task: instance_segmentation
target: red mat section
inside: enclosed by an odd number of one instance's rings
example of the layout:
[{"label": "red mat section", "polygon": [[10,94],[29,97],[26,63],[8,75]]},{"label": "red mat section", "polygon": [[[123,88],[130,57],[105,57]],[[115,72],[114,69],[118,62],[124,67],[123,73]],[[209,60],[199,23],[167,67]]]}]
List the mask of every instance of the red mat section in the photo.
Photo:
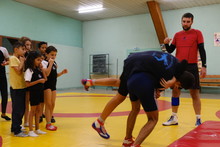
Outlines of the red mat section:
[{"label": "red mat section", "polygon": [[2,137],[0,135],[0,147],[2,147]]},{"label": "red mat section", "polygon": [[194,129],[185,135],[168,146],[169,147],[220,147],[220,122],[218,121],[206,121],[199,126]]}]

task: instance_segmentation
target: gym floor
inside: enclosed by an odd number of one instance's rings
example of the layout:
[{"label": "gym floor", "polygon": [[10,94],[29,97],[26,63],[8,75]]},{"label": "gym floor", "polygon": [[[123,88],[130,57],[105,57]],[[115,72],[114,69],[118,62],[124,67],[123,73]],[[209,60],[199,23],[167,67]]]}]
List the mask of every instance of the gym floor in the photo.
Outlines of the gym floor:
[{"label": "gym floor", "polygon": [[[54,114],[56,121],[55,125],[58,127],[58,131],[49,131],[45,129],[45,119],[40,125],[40,129],[47,132],[47,134],[36,137],[26,137],[22,138],[13,136],[10,131],[11,122],[0,119],[0,136],[2,137],[3,147],[24,147],[22,146],[31,147],[120,147],[125,136],[126,120],[131,107],[129,99],[126,99],[123,103],[119,105],[109,118],[106,120],[105,127],[111,137],[107,140],[103,139],[92,129],[91,125],[97,118],[103,109],[105,105],[112,97],[117,92],[110,89],[91,89],[87,92],[82,89],[74,89],[70,90],[66,90],[58,91],[57,96]],[[152,133],[145,140],[142,145],[144,147],[166,147],[189,132],[195,129],[195,116],[190,96],[188,92],[183,92],[181,96],[179,112],[178,113],[179,125],[175,126],[162,126],[162,123],[168,119],[171,113],[170,98],[171,94],[171,90],[166,90],[158,100],[159,107],[160,111],[158,123]],[[219,121],[220,101],[220,94],[207,94],[201,93],[202,111],[202,121]],[[134,131],[132,136],[136,137],[140,129],[146,123],[147,119],[146,115],[141,111],[137,119]],[[7,115],[11,117],[11,101],[9,100]],[[28,128],[25,129],[28,133]]]}]

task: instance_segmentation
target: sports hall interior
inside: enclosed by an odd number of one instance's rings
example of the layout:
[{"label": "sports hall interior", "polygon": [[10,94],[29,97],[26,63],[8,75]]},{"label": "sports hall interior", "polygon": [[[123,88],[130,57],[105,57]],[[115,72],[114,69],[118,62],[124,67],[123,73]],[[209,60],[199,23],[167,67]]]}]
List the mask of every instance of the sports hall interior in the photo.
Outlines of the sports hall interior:
[{"label": "sports hall interior", "polygon": [[[11,121],[6,121],[0,117],[0,133],[1,139],[0,143],[4,147],[21,147],[25,146],[30,147],[59,147],[63,146],[68,147],[120,147],[125,136],[126,122],[131,106],[129,99],[126,99],[123,103],[118,106],[105,122],[105,127],[111,137],[106,140],[102,138],[92,129],[91,125],[98,117],[107,102],[117,93],[117,87],[107,87],[95,86],[90,88],[89,91],[85,91],[80,81],[84,78],[97,78],[110,77],[119,78],[123,68],[123,61],[129,54],[137,52],[152,50],[160,51],[163,49],[162,40],[167,36],[172,38],[176,32],[182,30],[181,23],[181,16],[187,12],[191,12],[194,16],[194,20],[192,28],[199,29],[203,33],[207,58],[207,75],[220,75],[220,70],[219,66],[220,60],[220,44],[216,44],[215,33],[220,40],[219,17],[220,9],[220,0],[157,0],[153,1],[147,0],[122,0],[118,1],[106,0],[99,1],[95,0],[61,0],[0,0],[0,46],[7,44],[7,38],[19,38],[23,36],[27,36],[36,42],[44,41],[51,45],[55,46],[58,50],[56,61],[58,64],[58,72],[67,67],[69,73],[57,79],[57,96],[54,114],[56,121],[57,131],[47,131],[45,128],[45,120],[40,124],[40,128],[48,133],[37,137],[15,137],[10,131]],[[216,147],[220,146],[220,87],[205,86],[201,88],[202,115],[202,127],[198,128],[195,127],[195,116],[189,91],[183,89],[180,100],[180,106],[178,114],[179,121],[179,125],[173,126],[162,126],[162,123],[168,119],[171,113],[171,89],[164,91],[158,100],[159,110],[159,120],[154,130],[145,140],[142,145],[144,147],[164,147],[168,146],[183,147]],[[96,55],[105,55],[107,58],[105,68],[105,74],[95,74],[93,71],[93,60]],[[90,5],[98,5],[103,4],[103,11],[79,14],[77,9],[81,6]],[[146,115],[142,109],[138,116],[133,135],[135,138],[147,119]],[[11,117],[11,101],[9,93],[9,98],[7,110],[7,115]],[[8,67],[6,67],[6,72],[8,75]],[[8,48],[10,55],[13,53]]]}]

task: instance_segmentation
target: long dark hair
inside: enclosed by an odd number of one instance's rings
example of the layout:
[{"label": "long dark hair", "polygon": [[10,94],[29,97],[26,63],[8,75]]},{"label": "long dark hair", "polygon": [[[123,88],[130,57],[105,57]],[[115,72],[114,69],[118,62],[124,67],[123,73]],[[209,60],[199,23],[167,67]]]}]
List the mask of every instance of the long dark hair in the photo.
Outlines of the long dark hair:
[{"label": "long dark hair", "polygon": [[36,51],[30,51],[25,61],[25,71],[29,68],[32,72],[35,68],[34,67],[34,60],[39,57],[41,57],[41,54]]}]

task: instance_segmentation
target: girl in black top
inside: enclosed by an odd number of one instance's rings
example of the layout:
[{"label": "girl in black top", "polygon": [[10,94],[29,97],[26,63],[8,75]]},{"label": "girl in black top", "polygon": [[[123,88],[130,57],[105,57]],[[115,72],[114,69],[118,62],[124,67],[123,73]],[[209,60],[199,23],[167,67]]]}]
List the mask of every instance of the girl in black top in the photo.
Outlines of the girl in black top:
[{"label": "girl in black top", "polygon": [[46,129],[49,130],[53,131],[57,130],[57,127],[52,125],[51,123],[51,119],[53,114],[53,112],[55,105],[56,93],[56,89],[57,77],[58,77],[68,72],[65,68],[62,72],[58,73],[57,72],[57,65],[55,61],[56,56],[57,54],[57,50],[55,47],[51,46],[48,46],[46,50],[46,58],[43,62],[42,60],[43,67],[45,70],[46,75],[48,80],[45,83],[44,91],[45,97],[44,95],[45,109],[45,114],[47,123],[46,125]]},{"label": "girl in black top", "polygon": [[[30,95],[30,102],[31,108],[29,116],[29,134],[27,135],[34,137],[38,136],[37,134],[46,134],[46,132],[41,131],[39,128],[40,109],[40,100],[44,98],[44,84],[46,80],[46,77],[42,69],[40,68],[42,67],[41,64],[42,61],[41,56],[38,52],[34,51],[30,51],[25,62],[25,77],[26,85],[29,89]],[[36,133],[33,130],[33,118],[35,115],[35,125]]]}]

